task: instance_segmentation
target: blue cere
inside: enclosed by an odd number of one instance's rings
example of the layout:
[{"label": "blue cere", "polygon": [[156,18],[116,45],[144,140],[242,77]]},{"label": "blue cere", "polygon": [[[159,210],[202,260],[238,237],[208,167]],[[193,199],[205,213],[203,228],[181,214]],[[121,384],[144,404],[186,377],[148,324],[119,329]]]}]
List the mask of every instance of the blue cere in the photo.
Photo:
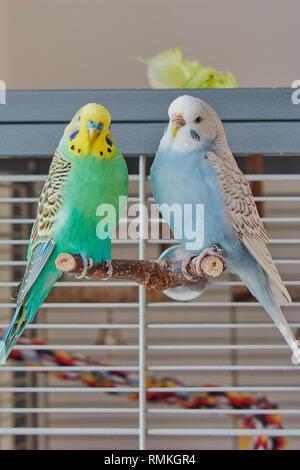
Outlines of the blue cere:
[{"label": "blue cere", "polygon": [[95,121],[93,120],[89,120],[87,123],[87,127],[90,132],[94,129],[98,130],[100,132],[102,130],[103,126],[104,125],[100,122]]}]

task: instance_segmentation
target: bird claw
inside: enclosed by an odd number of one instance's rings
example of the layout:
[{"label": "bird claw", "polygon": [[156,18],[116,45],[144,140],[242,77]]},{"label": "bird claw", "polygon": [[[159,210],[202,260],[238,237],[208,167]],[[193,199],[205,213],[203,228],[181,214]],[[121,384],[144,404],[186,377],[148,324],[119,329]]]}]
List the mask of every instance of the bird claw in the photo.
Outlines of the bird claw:
[{"label": "bird claw", "polygon": [[197,256],[194,262],[196,271],[199,275],[205,277],[205,273],[203,273],[201,266],[203,259],[208,256],[213,256],[217,255],[222,261],[225,269],[227,265],[226,259],[221,256],[222,250],[222,249],[219,245],[215,244],[210,248],[206,249],[201,253],[201,254]]},{"label": "bird claw", "polygon": [[113,274],[113,268],[112,263],[113,262],[109,261],[105,263],[107,267],[107,272],[108,276],[105,278],[103,278],[103,280],[107,280],[111,278]]},{"label": "bird claw", "polygon": [[181,269],[183,274],[189,282],[196,282],[200,279],[192,276],[188,270],[188,266],[192,258],[194,258],[195,268],[199,276],[206,277],[202,270],[201,265],[204,258],[208,256],[218,255],[218,257],[222,259],[225,268],[227,264],[226,260],[221,256],[222,248],[217,244],[213,244],[210,248],[206,249],[201,253],[197,256],[190,254],[185,255],[182,261]]},{"label": "bird claw", "polygon": [[83,264],[84,264],[82,272],[79,274],[75,275],[76,279],[80,279],[84,278],[89,279],[91,278],[87,276],[87,271],[92,267],[94,263],[92,258],[83,257]]},{"label": "bird claw", "polygon": [[202,262],[205,257],[216,253],[211,249],[205,249],[201,254],[197,256],[194,263],[195,263],[195,267],[196,271],[199,275],[204,277],[205,276],[202,270],[201,266]]},{"label": "bird claw", "polygon": [[181,266],[181,270],[186,279],[190,282],[193,282],[198,281],[189,273],[188,269],[188,266],[192,258],[193,259],[195,256],[196,255],[186,254],[183,259],[182,262]]},{"label": "bird claw", "polygon": [[[89,258],[88,259],[88,264],[87,271],[93,267],[94,263],[93,259],[91,257]],[[85,279],[89,280],[92,278],[90,277],[85,274]]]}]

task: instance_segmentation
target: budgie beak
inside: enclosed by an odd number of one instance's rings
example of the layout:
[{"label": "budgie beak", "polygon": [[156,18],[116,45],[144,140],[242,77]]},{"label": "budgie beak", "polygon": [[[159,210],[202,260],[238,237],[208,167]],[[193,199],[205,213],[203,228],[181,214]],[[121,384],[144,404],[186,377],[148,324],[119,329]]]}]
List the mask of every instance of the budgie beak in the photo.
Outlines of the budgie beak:
[{"label": "budgie beak", "polygon": [[95,134],[99,134],[101,131],[103,127],[103,124],[100,122],[95,121],[93,120],[89,120],[86,125],[90,135],[92,138]]},{"label": "budgie beak", "polygon": [[177,133],[181,126],[182,128],[186,123],[182,115],[183,114],[175,114],[172,119],[173,128],[172,129],[172,134],[174,138],[176,137]]}]

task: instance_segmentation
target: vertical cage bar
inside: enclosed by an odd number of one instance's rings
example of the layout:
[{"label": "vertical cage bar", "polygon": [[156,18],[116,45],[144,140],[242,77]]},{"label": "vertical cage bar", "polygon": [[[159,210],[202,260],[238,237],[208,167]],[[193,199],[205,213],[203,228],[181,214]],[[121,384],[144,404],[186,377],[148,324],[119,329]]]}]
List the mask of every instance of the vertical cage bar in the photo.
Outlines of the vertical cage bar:
[{"label": "vertical cage bar", "polygon": [[[139,449],[143,451],[146,447],[146,401],[145,378],[146,359],[145,332],[145,289],[143,286],[139,286]],[[146,170],[146,156],[139,156],[139,193],[140,213],[139,215],[140,219],[139,242],[139,259],[144,259],[145,255],[145,246],[146,224],[145,192]]]}]

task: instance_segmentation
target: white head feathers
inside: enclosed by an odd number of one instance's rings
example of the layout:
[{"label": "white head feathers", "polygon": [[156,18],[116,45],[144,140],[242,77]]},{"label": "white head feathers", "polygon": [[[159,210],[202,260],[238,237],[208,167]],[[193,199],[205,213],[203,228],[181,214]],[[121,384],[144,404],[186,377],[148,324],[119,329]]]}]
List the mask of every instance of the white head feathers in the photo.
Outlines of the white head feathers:
[{"label": "white head feathers", "polygon": [[173,100],[169,107],[168,112],[169,118],[171,119],[177,114],[182,113],[187,121],[193,121],[202,110],[204,102],[198,98],[188,95],[183,95]]},{"label": "white head feathers", "polygon": [[184,95],[177,98],[170,104],[168,112],[170,121],[166,132],[161,140],[160,148],[172,147],[173,150],[185,153],[210,149],[216,144],[221,142],[226,144],[226,138],[224,129],[221,121],[216,112],[206,103],[200,99],[189,95]]}]

